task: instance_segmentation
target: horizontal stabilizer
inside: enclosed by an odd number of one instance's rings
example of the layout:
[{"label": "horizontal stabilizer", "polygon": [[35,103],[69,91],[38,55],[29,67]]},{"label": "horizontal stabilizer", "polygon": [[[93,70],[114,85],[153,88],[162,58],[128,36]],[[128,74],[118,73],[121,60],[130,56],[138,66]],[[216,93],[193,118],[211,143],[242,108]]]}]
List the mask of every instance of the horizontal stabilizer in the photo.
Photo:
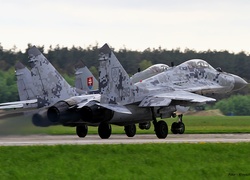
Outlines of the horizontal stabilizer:
[{"label": "horizontal stabilizer", "polygon": [[12,104],[14,105],[10,105],[0,106],[0,109],[12,109],[23,108],[23,104]]},{"label": "horizontal stabilizer", "polygon": [[12,102],[0,103],[0,106],[12,105],[23,104],[32,104],[37,103],[37,99],[33,99],[31,100],[17,101]]},{"label": "horizontal stabilizer", "polygon": [[127,114],[132,114],[130,110],[125,107],[126,106],[115,104],[103,104],[97,103],[97,105],[98,105],[105,108],[109,109],[116,112]]}]

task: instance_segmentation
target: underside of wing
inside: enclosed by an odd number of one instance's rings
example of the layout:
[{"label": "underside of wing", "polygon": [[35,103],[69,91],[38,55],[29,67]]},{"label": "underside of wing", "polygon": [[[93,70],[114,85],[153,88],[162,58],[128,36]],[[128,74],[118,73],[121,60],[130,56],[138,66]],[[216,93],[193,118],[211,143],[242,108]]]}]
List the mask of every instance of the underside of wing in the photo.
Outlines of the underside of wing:
[{"label": "underside of wing", "polygon": [[142,107],[146,107],[163,106],[167,106],[174,100],[178,101],[183,101],[197,103],[203,103],[207,102],[216,101],[216,99],[200,95],[192,93],[185,91],[173,91],[171,92],[165,93],[149,96],[145,97],[141,102],[139,106]]},{"label": "underside of wing", "polygon": [[208,86],[191,86],[187,88],[183,89],[182,90],[190,92],[197,92],[200,93],[198,92],[207,93],[215,92],[223,90],[223,87],[218,85],[210,85]]},{"label": "underside of wing", "polygon": [[123,105],[113,104],[103,104],[97,103],[99,106],[109,109],[116,112],[127,114],[132,114],[130,110],[124,106]]},{"label": "underside of wing", "polygon": [[149,107],[164,106],[168,106],[171,102],[172,101],[171,98],[165,97],[160,97],[156,95],[157,96],[149,96],[144,98],[139,105],[139,107]]}]

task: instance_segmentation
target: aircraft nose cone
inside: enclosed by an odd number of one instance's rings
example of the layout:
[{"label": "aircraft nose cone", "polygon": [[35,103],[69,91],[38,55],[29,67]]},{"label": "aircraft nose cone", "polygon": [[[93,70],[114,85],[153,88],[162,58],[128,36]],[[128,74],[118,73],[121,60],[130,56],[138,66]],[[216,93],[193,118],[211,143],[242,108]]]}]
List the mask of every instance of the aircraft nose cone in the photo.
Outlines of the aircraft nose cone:
[{"label": "aircraft nose cone", "polygon": [[237,90],[241,89],[247,85],[248,84],[245,80],[238,76],[234,76],[234,79],[235,81],[233,90]]}]

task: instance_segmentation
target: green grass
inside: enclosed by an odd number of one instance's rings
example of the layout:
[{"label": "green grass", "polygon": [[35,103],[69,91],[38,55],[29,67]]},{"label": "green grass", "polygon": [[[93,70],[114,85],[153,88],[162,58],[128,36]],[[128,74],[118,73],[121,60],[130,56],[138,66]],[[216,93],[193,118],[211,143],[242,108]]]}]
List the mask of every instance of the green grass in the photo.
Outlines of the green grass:
[{"label": "green grass", "polygon": [[250,133],[250,117],[248,116],[202,116],[204,117],[198,116],[186,116],[185,118],[184,116],[184,121],[186,128],[186,133],[235,133]]},{"label": "green grass", "polygon": [[124,145],[84,145],[86,146],[74,145],[44,146],[10,147],[0,147],[0,175],[1,179],[144,179],[221,179],[227,179],[231,177],[240,177],[240,174],[249,174],[250,166],[249,151],[250,147],[250,143],[234,143],[212,144],[142,144]]}]

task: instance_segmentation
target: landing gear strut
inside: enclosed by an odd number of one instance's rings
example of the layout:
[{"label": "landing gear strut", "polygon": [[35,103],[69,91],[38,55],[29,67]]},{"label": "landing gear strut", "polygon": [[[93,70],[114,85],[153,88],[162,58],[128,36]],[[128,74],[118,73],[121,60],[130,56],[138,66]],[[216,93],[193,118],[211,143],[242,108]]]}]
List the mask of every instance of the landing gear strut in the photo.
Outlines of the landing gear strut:
[{"label": "landing gear strut", "polygon": [[103,139],[108,139],[110,137],[112,129],[111,130],[111,125],[105,122],[103,122],[99,124],[98,129],[99,136]]},{"label": "landing gear strut", "polygon": [[153,107],[152,109],[151,107],[153,122],[156,136],[160,139],[165,139],[167,137],[168,133],[168,126],[166,122],[162,120],[161,120],[157,122],[156,117],[154,111]]},{"label": "landing gear strut", "polygon": [[174,122],[171,127],[171,130],[173,134],[183,134],[185,131],[185,126],[183,122],[182,123],[182,119],[183,115],[181,114],[182,115],[178,115],[179,119],[178,122]]}]

